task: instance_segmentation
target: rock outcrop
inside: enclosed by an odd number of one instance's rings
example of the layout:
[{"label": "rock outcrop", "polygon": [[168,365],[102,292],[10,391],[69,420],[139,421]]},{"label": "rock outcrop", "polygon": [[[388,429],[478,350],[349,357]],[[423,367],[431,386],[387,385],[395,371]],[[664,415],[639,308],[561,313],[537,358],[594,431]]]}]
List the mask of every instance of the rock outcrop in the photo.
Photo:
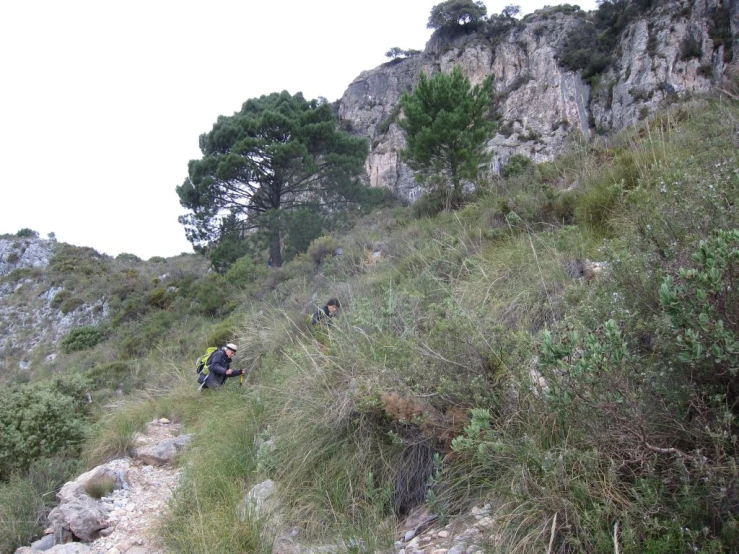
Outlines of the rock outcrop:
[{"label": "rock outcrop", "polygon": [[[587,83],[578,71],[567,70],[559,60],[561,49],[572,33],[581,32],[589,23],[585,14],[568,6],[545,8],[518,21],[500,19],[497,29],[487,26],[472,34],[437,31],[420,54],[392,61],[363,73],[351,83],[337,105],[339,116],[348,131],[370,138],[371,149],[366,162],[367,182],[372,185],[390,188],[400,197],[411,202],[419,196],[420,190],[411,171],[400,158],[399,151],[404,147],[404,138],[396,123],[401,95],[415,86],[420,73],[448,72],[458,64],[474,86],[492,74],[499,131],[487,145],[494,152],[490,171],[497,173],[512,155],[522,154],[539,163],[550,160],[562,151],[574,136],[590,137],[597,133],[617,131],[643,119],[674,99],[689,94],[709,91],[724,75],[731,64],[739,60],[739,0],[666,0],[633,19],[619,35],[613,64],[596,78]],[[728,13],[733,41],[730,54],[713,36],[717,18]]]},{"label": "rock outcrop", "polygon": [[53,362],[59,340],[75,327],[87,325],[96,325],[109,314],[109,307],[104,297],[92,303],[81,302],[65,311],[54,303],[55,297],[66,289],[51,283],[46,270],[56,254],[60,245],[54,241],[41,239],[16,237],[18,238],[0,238],[0,334],[4,338],[0,343],[0,368],[28,371],[35,362]]}]

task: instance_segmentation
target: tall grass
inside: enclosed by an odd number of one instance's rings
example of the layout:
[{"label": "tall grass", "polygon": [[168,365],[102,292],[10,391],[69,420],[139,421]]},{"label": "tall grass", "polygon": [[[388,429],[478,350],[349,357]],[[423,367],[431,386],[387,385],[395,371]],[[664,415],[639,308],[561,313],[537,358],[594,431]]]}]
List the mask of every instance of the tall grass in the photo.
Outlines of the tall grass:
[{"label": "tall grass", "polygon": [[[160,533],[172,552],[269,552],[275,538],[292,529],[300,540],[340,551],[373,552],[391,548],[398,522],[413,506],[424,503],[444,520],[466,512],[475,503],[490,503],[494,528],[483,547],[494,552],[731,552],[737,542],[736,407],[694,377],[695,362],[686,362],[684,341],[660,301],[660,286],[668,276],[678,281],[699,241],[718,228],[739,228],[736,212],[739,110],[736,104],[707,99],[686,104],[606,142],[574,143],[570,154],[506,180],[493,180],[463,210],[415,218],[411,210],[379,210],[333,241],[344,247],[344,256],[298,257],[239,296],[240,313],[219,326],[200,316],[176,322],[137,367],[147,378],[147,390],[121,403],[95,427],[84,453],[90,465],[126,453],[133,433],[154,417],[170,417],[197,434],[183,461],[184,476]],[[240,345],[234,366],[249,369],[243,387],[232,381],[215,394],[197,394],[192,362],[210,337],[226,337]],[[242,503],[249,489],[268,478],[276,480],[276,514],[243,514]],[[331,326],[309,324],[309,313],[335,295],[344,308]],[[584,273],[588,259],[607,263],[601,275]]]},{"label": "tall grass", "polygon": [[72,478],[80,468],[76,459],[72,457],[59,456],[54,458],[39,460],[31,464],[25,473],[12,475],[9,480],[0,484],[0,552],[14,552],[16,548],[29,544],[34,539],[40,537],[46,524],[46,518],[56,499],[55,495],[66,480]]},{"label": "tall grass", "polygon": [[257,439],[262,421],[261,413],[263,409],[260,402],[243,395],[243,389],[233,387],[226,390],[202,394],[197,399],[199,414],[198,423],[192,427],[196,435],[191,447],[183,457],[184,473],[182,482],[175,496],[171,511],[162,521],[160,535],[167,547],[176,552],[198,553],[221,552],[270,552],[275,533],[260,518],[240,508],[250,487],[257,483]]}]

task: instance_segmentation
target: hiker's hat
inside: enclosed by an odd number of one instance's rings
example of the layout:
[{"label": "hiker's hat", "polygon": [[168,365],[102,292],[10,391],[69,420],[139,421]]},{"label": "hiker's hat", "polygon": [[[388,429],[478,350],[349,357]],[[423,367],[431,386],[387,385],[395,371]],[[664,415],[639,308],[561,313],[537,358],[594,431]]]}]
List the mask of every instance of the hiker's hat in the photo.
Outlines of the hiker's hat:
[{"label": "hiker's hat", "polygon": [[232,350],[230,351],[236,352],[237,350],[237,349],[236,345],[232,343],[228,343],[227,345],[226,343],[226,348]]}]

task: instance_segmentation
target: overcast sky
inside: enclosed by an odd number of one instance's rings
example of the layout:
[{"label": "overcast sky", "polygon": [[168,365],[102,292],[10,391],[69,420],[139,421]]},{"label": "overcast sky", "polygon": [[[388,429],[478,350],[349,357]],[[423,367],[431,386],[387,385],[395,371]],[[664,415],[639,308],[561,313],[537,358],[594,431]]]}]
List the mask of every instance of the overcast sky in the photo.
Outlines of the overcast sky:
[{"label": "overcast sky", "polygon": [[[426,25],[431,8],[442,0],[201,0],[7,0],[0,5],[0,201],[0,234],[31,228],[45,237],[52,231],[61,242],[90,247],[107,254],[131,253],[145,259],[155,255],[168,257],[192,250],[177,219],[182,212],[175,189],[186,177],[188,160],[199,157],[198,136],[210,130],[219,115],[233,115],[247,99],[283,90],[336,101],[358,74],[388,61],[383,54],[391,47],[422,50],[431,34]],[[506,4],[519,3],[524,14],[554,2],[534,0],[496,2],[486,1],[488,13],[499,13]],[[579,3],[585,9],[595,9],[595,0]]]}]

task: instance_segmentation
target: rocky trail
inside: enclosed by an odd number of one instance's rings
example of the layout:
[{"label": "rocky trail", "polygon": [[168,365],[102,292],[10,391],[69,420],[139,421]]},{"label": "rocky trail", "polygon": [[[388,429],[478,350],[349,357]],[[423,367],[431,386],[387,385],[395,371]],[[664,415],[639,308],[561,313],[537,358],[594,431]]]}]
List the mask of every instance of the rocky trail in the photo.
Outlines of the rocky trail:
[{"label": "rocky trail", "polygon": [[146,425],[146,434],[135,436],[135,447],[131,456],[110,461],[87,472],[65,485],[58,494],[60,504],[49,514],[49,525],[43,537],[30,546],[17,549],[15,554],[30,554],[41,552],[52,554],[161,554],[165,552],[157,540],[156,527],[159,516],[166,512],[167,504],[179,480],[180,470],[171,463],[178,452],[191,441],[192,435],[180,435],[180,426],[165,419],[158,419]]},{"label": "rocky trail", "polygon": [[[179,481],[181,470],[172,463],[178,452],[191,441],[193,435],[181,434],[181,427],[165,419],[157,419],[146,425],[146,434],[137,435],[131,456],[110,461],[91,470],[64,485],[58,495],[60,503],[49,515],[49,524],[44,536],[30,546],[18,548],[14,554],[34,554],[40,552],[51,554],[168,554],[156,535],[159,518],[165,517],[169,501]],[[467,517],[439,527],[436,517],[423,508],[417,510],[403,522],[393,549],[393,554],[483,554],[483,545],[491,540],[492,519],[488,515],[489,507],[473,508]],[[297,532],[277,536],[272,554],[310,554],[329,551],[333,547],[301,545]],[[274,491],[274,483],[270,481],[255,486],[245,497],[246,502],[261,504]]]}]

